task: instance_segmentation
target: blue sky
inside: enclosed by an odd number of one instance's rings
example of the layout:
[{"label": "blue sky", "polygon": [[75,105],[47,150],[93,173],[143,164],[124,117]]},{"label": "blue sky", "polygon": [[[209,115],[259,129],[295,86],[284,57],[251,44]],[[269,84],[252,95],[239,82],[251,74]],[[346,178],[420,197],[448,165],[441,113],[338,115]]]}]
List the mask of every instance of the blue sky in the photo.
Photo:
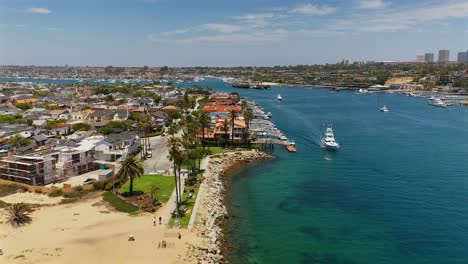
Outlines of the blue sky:
[{"label": "blue sky", "polygon": [[455,61],[457,51],[468,50],[468,0],[426,1],[374,0],[323,1],[233,0],[199,0],[195,1],[165,0],[0,0],[0,65],[57,65],[104,66],[108,65],[123,66],[196,66],[283,65],[334,63],[345,57],[354,60],[373,60],[412,61],[416,55],[446,49],[451,50],[451,59]]}]

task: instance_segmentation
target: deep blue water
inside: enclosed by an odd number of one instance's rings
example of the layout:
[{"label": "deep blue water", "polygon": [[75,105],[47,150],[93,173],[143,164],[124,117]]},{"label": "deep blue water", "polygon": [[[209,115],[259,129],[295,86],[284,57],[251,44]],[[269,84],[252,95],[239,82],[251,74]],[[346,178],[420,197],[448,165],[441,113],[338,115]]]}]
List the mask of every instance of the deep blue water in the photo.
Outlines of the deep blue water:
[{"label": "deep blue water", "polygon": [[[242,170],[233,177],[227,207],[233,218],[226,224],[232,249],[227,253],[230,263],[338,263],[355,264],[360,263],[379,264],[383,263],[448,264],[468,263],[468,108],[458,106],[439,108],[428,106],[425,100],[401,95],[381,95],[380,101],[389,107],[390,113],[380,113],[377,95],[357,95],[352,92],[333,93],[325,89],[275,87],[270,90],[234,89],[218,80],[209,79],[199,84],[212,86],[216,91],[237,92],[254,100],[273,114],[272,121],[291,139],[296,140],[298,153],[289,153],[279,146],[274,149],[275,160],[256,164]],[[337,139],[343,148],[336,152],[324,151],[319,145],[324,122],[332,122]],[[275,96],[280,92],[284,102],[278,103]]]},{"label": "deep blue water", "polygon": [[[272,121],[291,139],[296,140],[298,152],[293,154],[277,146],[273,153],[278,159],[248,167],[234,176],[229,198],[228,211],[233,217],[227,227],[232,248],[228,254],[231,263],[411,263],[468,263],[468,108],[456,106],[443,109],[429,106],[424,99],[395,95],[381,95],[380,102],[388,106],[391,112],[381,113],[377,95],[357,95],[352,92],[334,92],[324,89],[278,87],[268,90],[231,89],[228,85],[211,83],[219,91],[235,91],[254,100],[273,114]],[[338,152],[330,152],[319,147],[324,122],[332,122],[338,142],[343,146]],[[285,99],[280,103],[275,100],[278,93]]]}]

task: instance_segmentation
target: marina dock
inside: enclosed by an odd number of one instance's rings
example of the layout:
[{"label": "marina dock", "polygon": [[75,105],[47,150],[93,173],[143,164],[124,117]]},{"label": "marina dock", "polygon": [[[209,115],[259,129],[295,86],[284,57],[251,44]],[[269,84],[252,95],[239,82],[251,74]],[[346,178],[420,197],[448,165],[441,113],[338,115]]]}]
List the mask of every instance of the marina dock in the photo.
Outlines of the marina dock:
[{"label": "marina dock", "polygon": [[290,152],[296,152],[295,142],[288,139],[275,125],[271,120],[270,122],[270,116],[258,105],[254,102],[248,102],[249,107],[253,110],[254,119],[250,123],[250,132],[255,136],[255,140],[252,141],[252,143],[259,145],[263,148],[274,148],[275,145],[283,146]]}]

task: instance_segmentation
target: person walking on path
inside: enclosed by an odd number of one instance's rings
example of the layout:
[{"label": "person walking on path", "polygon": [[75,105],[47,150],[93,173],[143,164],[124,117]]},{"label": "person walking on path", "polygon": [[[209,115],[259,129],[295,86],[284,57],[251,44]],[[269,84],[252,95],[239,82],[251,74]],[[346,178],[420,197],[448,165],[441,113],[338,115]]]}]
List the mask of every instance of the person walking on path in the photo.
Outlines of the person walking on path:
[{"label": "person walking on path", "polygon": [[154,216],[153,221],[154,226],[156,226],[157,220],[156,216]]},{"label": "person walking on path", "polygon": [[159,219],[159,223],[161,226],[162,222],[162,217],[160,215]]},{"label": "person walking on path", "polygon": [[179,241],[181,239],[181,235],[179,231],[178,236]]}]

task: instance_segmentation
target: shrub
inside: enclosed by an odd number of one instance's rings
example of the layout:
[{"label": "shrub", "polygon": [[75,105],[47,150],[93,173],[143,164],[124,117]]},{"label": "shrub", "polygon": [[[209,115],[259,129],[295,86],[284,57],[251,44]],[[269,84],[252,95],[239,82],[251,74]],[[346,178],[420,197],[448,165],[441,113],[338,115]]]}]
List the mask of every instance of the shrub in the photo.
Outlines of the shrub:
[{"label": "shrub", "polygon": [[105,182],[99,181],[97,181],[93,183],[93,189],[96,190],[102,190],[104,189],[106,185]]},{"label": "shrub", "polygon": [[116,178],[118,179],[111,180],[106,184],[105,189],[107,191],[109,191],[113,189],[113,187],[116,188],[124,181],[124,178],[122,177],[120,178]]},{"label": "shrub", "polygon": [[43,193],[42,190],[43,189],[37,188],[34,190],[34,192],[39,194]]},{"label": "shrub", "polygon": [[83,187],[81,186],[76,186],[72,189],[74,189],[74,191],[79,192],[83,191]]},{"label": "shrub", "polygon": [[123,212],[129,213],[136,212],[138,209],[138,207],[134,206],[133,205],[126,202],[113,194],[114,193],[109,192],[105,192],[103,195],[103,199],[108,202],[117,210]]},{"label": "shrub", "polygon": [[78,198],[65,198],[67,199],[62,199],[60,202],[60,204],[67,204],[72,203],[79,200]]},{"label": "shrub", "polygon": [[78,192],[68,192],[70,193],[65,193],[64,192],[63,197],[68,198],[80,198],[82,197],[82,193]]},{"label": "shrub", "polygon": [[63,195],[63,193],[62,189],[55,189],[48,195],[51,197],[58,197]]}]

